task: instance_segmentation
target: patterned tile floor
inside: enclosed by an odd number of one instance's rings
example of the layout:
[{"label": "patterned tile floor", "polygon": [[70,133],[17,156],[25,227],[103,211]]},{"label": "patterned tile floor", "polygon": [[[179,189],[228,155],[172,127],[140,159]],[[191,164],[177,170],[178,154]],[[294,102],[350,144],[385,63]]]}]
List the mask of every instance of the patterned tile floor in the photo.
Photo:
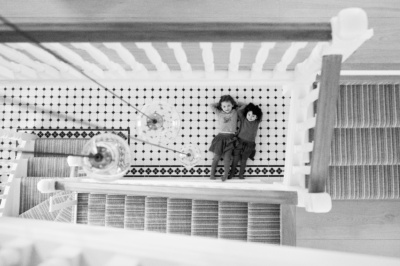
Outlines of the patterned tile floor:
[{"label": "patterned tile floor", "polygon": [[[198,146],[202,152],[202,158],[198,166],[189,171],[179,165],[179,158],[176,153],[143,143],[139,141],[130,140],[131,151],[133,155],[132,168],[127,176],[208,176],[212,155],[208,148],[215,134],[216,118],[208,105],[218,101],[221,95],[228,94],[232,95],[236,100],[247,103],[252,102],[259,105],[265,113],[256,138],[257,153],[254,161],[248,160],[247,176],[282,176],[285,152],[286,119],[289,99],[282,96],[281,88],[272,86],[242,87],[231,86],[217,87],[194,87],[165,86],[163,87],[121,87],[109,89],[121,96],[132,105],[140,109],[147,103],[151,101],[164,101],[175,107],[182,119],[182,127],[176,139],[168,147],[179,150],[188,143],[192,143]],[[0,115],[2,129],[16,129],[37,134],[41,137],[54,138],[67,138],[82,137],[87,138],[106,129],[137,138],[136,121],[137,111],[103,89],[85,86],[47,86],[0,87],[1,110]]]}]

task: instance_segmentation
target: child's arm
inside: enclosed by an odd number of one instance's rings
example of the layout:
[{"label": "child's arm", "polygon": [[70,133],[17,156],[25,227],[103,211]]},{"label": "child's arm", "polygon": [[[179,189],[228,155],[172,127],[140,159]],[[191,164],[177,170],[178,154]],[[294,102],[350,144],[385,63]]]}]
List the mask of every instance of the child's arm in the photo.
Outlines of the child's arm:
[{"label": "child's arm", "polygon": [[244,110],[246,106],[246,104],[239,102],[238,105],[239,107],[237,111],[239,117],[242,118],[244,117]]},{"label": "child's arm", "polygon": [[216,114],[220,112],[221,111],[217,108],[218,104],[219,103],[212,103],[214,104],[210,104],[210,107],[215,114],[216,112]]}]

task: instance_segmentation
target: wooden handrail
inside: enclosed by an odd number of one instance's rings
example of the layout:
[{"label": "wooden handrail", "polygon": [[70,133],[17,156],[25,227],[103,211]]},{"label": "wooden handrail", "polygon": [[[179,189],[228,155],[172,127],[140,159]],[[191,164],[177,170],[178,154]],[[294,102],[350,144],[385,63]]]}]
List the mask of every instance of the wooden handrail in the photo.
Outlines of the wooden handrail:
[{"label": "wooden handrail", "polygon": [[87,181],[80,179],[58,179],[55,184],[56,190],[74,191],[80,193],[118,194],[126,195],[180,198],[189,199],[223,201],[244,202],[282,204],[287,204],[296,205],[298,200],[297,192],[280,190],[271,185],[262,185],[269,188],[261,189],[256,187],[261,185],[256,183],[253,189],[236,187],[222,188],[224,187],[198,186],[185,186],[177,184],[171,185],[143,184],[124,182],[111,182],[113,183]]},{"label": "wooden handrail", "polygon": [[314,131],[314,147],[311,160],[311,168],[308,188],[310,193],[318,193],[325,192],[325,185],[329,172],[329,162],[330,150],[334,126],[334,120],[336,112],[336,105],[339,94],[339,88],[340,72],[342,59],[342,55],[328,55],[323,57],[321,75],[320,90],[317,107],[316,125]]},{"label": "wooden handrail", "polygon": [[[110,23],[98,22],[94,23],[82,22],[61,23],[53,22],[42,23],[35,22],[31,23],[17,23],[15,24],[22,32],[27,34],[39,42],[171,42],[175,41],[184,42],[232,42],[269,41],[330,41],[332,38],[332,31],[330,23],[250,23],[206,22],[182,22],[178,23],[172,22],[128,22],[118,23],[114,22]],[[15,30],[4,24],[0,24],[0,42],[31,42]]]}]

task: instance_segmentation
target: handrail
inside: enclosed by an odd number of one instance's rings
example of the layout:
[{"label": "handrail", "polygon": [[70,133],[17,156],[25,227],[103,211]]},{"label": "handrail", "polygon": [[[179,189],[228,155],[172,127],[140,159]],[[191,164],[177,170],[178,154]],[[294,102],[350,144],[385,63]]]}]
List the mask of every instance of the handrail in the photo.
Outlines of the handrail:
[{"label": "handrail", "polygon": [[[83,193],[116,194],[144,196],[181,198],[190,199],[224,201],[263,203],[297,205],[297,192],[284,190],[281,187],[269,184],[235,184],[230,186],[226,184],[223,186],[215,185],[211,182],[199,184],[195,182],[153,181],[118,180],[110,183],[104,182],[99,182],[88,179],[78,179],[72,178],[68,179],[50,179],[41,181],[37,187],[51,187],[52,189],[78,192]],[[45,184],[45,182],[55,182]]]},{"label": "handrail", "polygon": [[[40,42],[165,42],[163,41],[171,42],[175,41],[186,42],[238,42],[243,41],[247,42],[252,41],[330,41],[332,37],[331,23],[258,23],[214,22],[181,22],[177,23],[171,22],[114,22],[108,23],[104,22],[86,23],[88,22],[58,23],[53,21],[46,23],[17,23],[15,24],[19,29]],[[0,24],[0,42],[27,42],[28,40],[18,32],[10,28],[10,25]]]},{"label": "handrail", "polygon": [[330,55],[323,57],[322,67],[320,88],[317,109],[316,125],[314,131],[314,147],[312,152],[311,165],[311,169],[309,177],[309,193],[320,193],[325,192],[325,184],[329,174],[329,160],[331,143],[333,134],[335,114],[336,114],[336,105],[339,94],[339,89],[340,71],[342,59],[342,55]]},{"label": "handrail", "polygon": [[[278,266],[300,265],[319,266],[323,260],[325,265],[329,266],[338,265],[362,265],[366,266],[379,265],[392,266],[400,264],[398,259],[367,255],[336,252],[272,245],[267,245],[260,243],[250,243],[220,239],[216,239],[194,236],[189,237],[176,234],[163,234],[149,231],[143,232],[132,230],[123,230],[116,228],[57,223],[47,221],[12,218],[0,218],[0,251],[13,249],[19,260],[32,261],[33,255],[38,263],[46,263],[49,259],[68,260],[71,265],[140,265],[144,266],[151,265],[248,265],[251,259],[251,265],[263,265],[272,264]],[[115,258],[121,256],[125,258],[125,263]],[[42,255],[36,257],[32,252]]]}]

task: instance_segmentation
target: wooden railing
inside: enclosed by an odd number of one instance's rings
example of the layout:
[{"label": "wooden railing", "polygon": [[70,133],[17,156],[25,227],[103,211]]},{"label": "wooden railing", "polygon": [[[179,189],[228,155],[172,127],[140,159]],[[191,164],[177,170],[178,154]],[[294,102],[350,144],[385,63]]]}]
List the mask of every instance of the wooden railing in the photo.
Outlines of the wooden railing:
[{"label": "wooden railing", "polygon": [[85,265],[90,266],[139,265],[143,266],[152,265],[250,265],[270,265],[283,266],[299,265],[320,266],[322,261],[327,265],[353,265],[373,266],[377,265],[394,266],[399,264],[399,259],[336,252],[260,244],[192,236],[192,237],[151,232],[140,232],[133,230],[122,230],[115,228],[100,227],[34,220],[30,220],[7,217],[0,219],[0,261],[4,266],[19,265],[71,265],[78,266]]},{"label": "wooden railing", "polygon": [[49,188],[51,190],[42,190],[43,192],[66,191],[71,191],[83,193],[116,194],[143,196],[164,197],[205,200],[244,202],[282,204],[297,205],[297,191],[282,190],[280,186],[259,183],[237,184],[218,184],[210,182],[170,181],[172,180],[158,181],[124,180],[118,180],[111,183],[103,182],[99,182],[89,179],[81,179],[71,178],[69,179],[57,179],[59,180],[49,179],[40,181],[38,187]]}]

